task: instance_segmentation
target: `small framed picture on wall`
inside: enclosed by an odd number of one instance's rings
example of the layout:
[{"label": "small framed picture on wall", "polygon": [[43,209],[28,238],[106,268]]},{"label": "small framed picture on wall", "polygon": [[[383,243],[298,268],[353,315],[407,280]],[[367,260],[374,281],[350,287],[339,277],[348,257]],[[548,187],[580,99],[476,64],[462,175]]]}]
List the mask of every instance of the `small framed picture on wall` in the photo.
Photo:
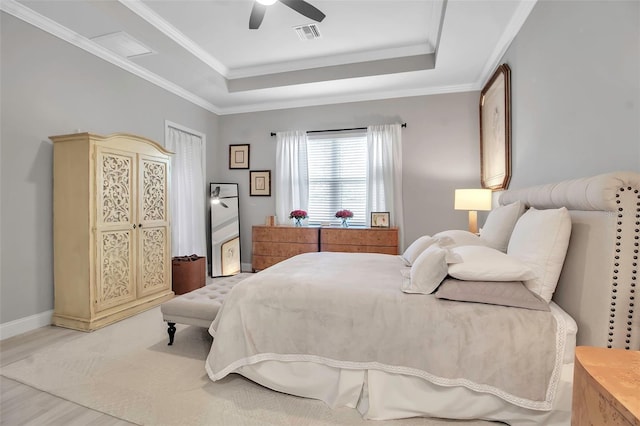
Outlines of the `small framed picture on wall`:
[{"label": "small framed picture on wall", "polygon": [[390,212],[371,212],[371,227],[384,228],[390,228]]},{"label": "small framed picture on wall", "polygon": [[250,196],[271,196],[271,170],[262,170],[260,171],[250,171]]},{"label": "small framed picture on wall", "polygon": [[249,169],[250,144],[244,144],[240,145],[229,145],[229,169]]}]

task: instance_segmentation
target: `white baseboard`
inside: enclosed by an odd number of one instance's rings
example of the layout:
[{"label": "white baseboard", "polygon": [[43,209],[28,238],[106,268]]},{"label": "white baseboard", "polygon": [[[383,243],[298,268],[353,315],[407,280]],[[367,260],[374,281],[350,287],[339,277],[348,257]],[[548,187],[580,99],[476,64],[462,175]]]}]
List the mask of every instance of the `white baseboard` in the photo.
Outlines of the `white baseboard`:
[{"label": "white baseboard", "polygon": [[49,310],[44,312],[15,320],[0,324],[0,341],[41,327],[43,327],[51,324],[53,310]]}]

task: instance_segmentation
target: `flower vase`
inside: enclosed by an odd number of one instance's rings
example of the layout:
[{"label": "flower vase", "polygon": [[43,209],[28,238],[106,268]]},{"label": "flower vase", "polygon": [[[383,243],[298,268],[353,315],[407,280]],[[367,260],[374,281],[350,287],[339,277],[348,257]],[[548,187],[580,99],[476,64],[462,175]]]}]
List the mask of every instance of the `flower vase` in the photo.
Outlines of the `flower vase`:
[{"label": "flower vase", "polygon": [[346,228],[349,227],[349,218],[347,217],[342,217],[341,220],[341,226]]},{"label": "flower vase", "polygon": [[302,218],[295,218],[295,226],[300,227],[302,226]]}]

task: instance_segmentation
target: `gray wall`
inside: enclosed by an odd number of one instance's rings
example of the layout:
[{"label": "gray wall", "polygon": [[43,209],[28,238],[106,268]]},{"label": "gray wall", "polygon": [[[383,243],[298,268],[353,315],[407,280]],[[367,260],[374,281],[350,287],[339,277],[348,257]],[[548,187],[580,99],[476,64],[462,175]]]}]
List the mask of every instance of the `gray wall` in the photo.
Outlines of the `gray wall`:
[{"label": "gray wall", "polygon": [[[405,98],[222,116],[220,120],[220,140],[223,145],[250,143],[250,168],[254,170],[272,170],[272,178],[275,171],[275,138],[270,136],[271,131],[288,130],[315,130],[360,127],[372,124],[407,123],[407,128],[402,129],[405,239],[407,245],[419,236],[451,228],[467,229],[467,212],[453,211],[453,189],[463,187],[479,187],[478,92]],[[238,182],[240,191],[242,263],[251,263],[251,226],[265,223],[265,216],[275,214],[275,197],[249,197],[249,171],[228,170],[228,153],[217,162],[222,182]],[[280,223],[287,222],[286,218],[278,218]]]},{"label": "gray wall", "polygon": [[511,189],[620,170],[640,171],[640,1],[547,1],[538,2],[502,60],[512,68],[513,144]]},{"label": "gray wall", "polygon": [[52,199],[52,145],[47,136],[75,132],[79,129],[100,134],[123,132],[139,134],[164,144],[164,121],[169,120],[207,134],[209,180],[213,179],[211,164],[217,152],[218,117],[211,113],[7,14],[1,13],[1,96],[0,197],[1,203],[0,324],[53,309]]}]

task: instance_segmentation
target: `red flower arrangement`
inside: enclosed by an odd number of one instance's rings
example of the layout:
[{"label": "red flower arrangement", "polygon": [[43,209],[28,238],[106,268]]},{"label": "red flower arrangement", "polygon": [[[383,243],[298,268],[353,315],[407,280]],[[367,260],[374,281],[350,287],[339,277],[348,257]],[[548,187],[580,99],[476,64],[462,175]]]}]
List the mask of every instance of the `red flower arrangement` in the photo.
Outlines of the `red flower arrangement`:
[{"label": "red flower arrangement", "polygon": [[307,212],[303,210],[295,210],[291,211],[289,218],[292,219],[304,219],[308,217]]},{"label": "red flower arrangement", "polygon": [[343,209],[345,210],[340,210],[336,212],[335,217],[344,219],[347,218],[352,218],[354,213],[349,210]]}]

